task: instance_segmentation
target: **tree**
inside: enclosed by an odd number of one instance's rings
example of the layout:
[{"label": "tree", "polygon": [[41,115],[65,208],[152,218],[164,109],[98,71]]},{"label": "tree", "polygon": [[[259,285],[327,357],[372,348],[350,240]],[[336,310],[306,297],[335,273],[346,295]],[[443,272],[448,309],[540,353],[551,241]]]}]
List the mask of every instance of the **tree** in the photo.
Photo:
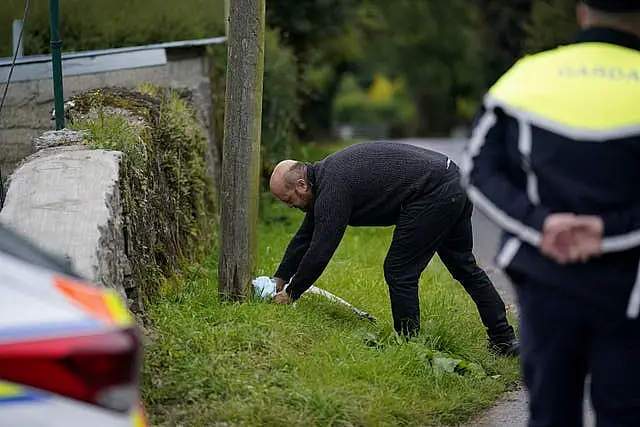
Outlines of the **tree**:
[{"label": "tree", "polygon": [[575,36],[579,29],[576,19],[576,4],[575,0],[551,0],[536,2],[532,9],[530,18],[524,27],[527,35],[524,45],[524,51],[527,53],[533,53],[552,48],[560,44],[563,44],[569,41]]},{"label": "tree", "polygon": [[526,35],[524,24],[531,12],[533,0],[511,0],[506,8],[504,0],[478,0],[478,7],[480,15],[482,37],[486,51],[483,57],[484,80],[483,85],[489,87],[521,56]]},{"label": "tree", "polygon": [[304,62],[309,59],[309,54],[316,48],[328,40],[334,39],[341,36],[346,26],[353,22],[356,16],[356,11],[360,0],[267,0],[267,22],[270,27],[275,27],[280,29],[283,40],[292,47],[295,55]]},{"label": "tree", "polygon": [[378,0],[379,16],[385,23],[383,28],[379,28],[369,45],[378,70],[393,77],[402,76],[413,96],[418,112],[417,135],[446,135],[457,122],[457,104],[462,99],[478,97],[481,68],[476,9],[464,0],[438,0],[426,1],[398,0],[394,1]]},{"label": "tree", "polygon": [[363,0],[267,0],[267,21],[270,27],[279,29],[283,41],[291,47],[298,61],[298,91],[301,103],[301,118],[298,132],[300,137],[307,140],[324,139],[330,135],[332,128],[332,110],[333,102],[343,76],[354,64],[354,58],[350,57],[354,45],[353,38],[357,36],[353,28],[357,27],[358,9]]}]

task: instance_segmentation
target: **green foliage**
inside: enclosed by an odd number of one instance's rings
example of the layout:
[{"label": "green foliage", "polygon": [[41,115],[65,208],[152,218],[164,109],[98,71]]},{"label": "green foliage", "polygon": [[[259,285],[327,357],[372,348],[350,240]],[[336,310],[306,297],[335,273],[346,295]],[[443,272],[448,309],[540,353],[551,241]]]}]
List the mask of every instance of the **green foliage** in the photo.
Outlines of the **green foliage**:
[{"label": "green foliage", "polygon": [[[357,140],[353,140],[349,141],[345,141],[326,143],[328,142],[299,144],[294,151],[294,158],[313,163],[321,160],[330,154],[338,150],[358,142]],[[271,204],[269,204],[262,210],[265,214],[267,218],[271,211]]]},{"label": "green foliage", "polygon": [[487,48],[483,57],[484,78],[483,87],[489,87],[521,56],[526,35],[523,23],[530,16],[532,4],[538,3],[532,0],[510,0],[507,8],[503,0],[478,0],[478,7],[481,18],[482,41]]},{"label": "green foliage", "polygon": [[332,40],[342,37],[346,29],[354,22],[360,0],[310,0],[306,1],[292,0],[267,0],[266,5],[268,25],[273,28],[279,28],[282,32],[283,39],[293,48],[297,57],[306,62],[308,54],[315,48],[325,44],[327,40]]},{"label": "green foliage", "polygon": [[[60,5],[60,28],[64,51],[73,51],[119,47],[187,39],[218,36],[224,33],[224,0],[185,0],[180,2],[180,8],[171,0],[136,1],[132,0],[93,0],[89,3],[85,0],[61,0]],[[50,52],[50,34],[48,1],[32,1],[30,12],[25,29],[25,54],[37,54]],[[11,20],[21,18],[25,0],[3,0],[0,22],[0,55],[10,56]]]},{"label": "green foliage", "polygon": [[480,45],[476,10],[465,0],[445,0],[416,2],[412,0],[400,0],[392,2],[375,0],[382,23],[371,42],[377,47],[368,62],[385,74],[404,78],[415,102],[418,113],[417,132],[422,135],[435,134],[445,134],[458,122],[456,100],[461,97],[478,96],[481,72]]},{"label": "green foliage", "polygon": [[91,147],[122,151],[124,155],[121,170],[121,190],[127,240],[127,254],[132,266],[133,280],[144,297],[149,299],[155,296],[164,279],[178,273],[185,262],[195,262],[209,249],[215,218],[215,204],[212,187],[205,173],[206,138],[196,123],[196,115],[193,109],[185,103],[175,91],[147,86],[139,92],[113,88],[106,88],[81,94],[74,98],[75,105],[71,120],[72,128],[89,130],[88,141]]},{"label": "green foliage", "polygon": [[[253,300],[243,304],[223,304],[218,299],[215,270],[218,258],[215,253],[188,278],[164,289],[163,296],[150,310],[152,340],[145,353],[143,396],[153,424],[160,427],[180,425],[199,426],[223,425],[280,426],[394,426],[456,425],[492,404],[501,393],[518,380],[518,362],[495,357],[486,349],[486,334],[472,301],[460,285],[453,280],[438,261],[433,261],[421,281],[420,292],[423,327],[420,336],[408,343],[400,341],[393,331],[387,288],[383,278],[382,265],[392,231],[388,228],[354,228],[348,230],[330,265],[317,284],[377,317],[377,324],[359,318],[347,309],[315,295],[306,295],[294,306],[281,306]],[[303,214],[280,204],[267,195],[261,202],[265,214],[261,226],[259,275],[271,275]],[[316,148],[311,157],[302,160],[315,160],[327,154]]]},{"label": "green foliage", "polygon": [[576,19],[576,0],[547,0],[535,2],[533,6],[530,18],[525,26],[527,37],[524,46],[526,53],[534,53],[549,49],[565,43],[571,40],[577,33],[579,29]]},{"label": "green foliage", "polygon": [[363,0],[267,0],[267,23],[273,28],[278,28],[283,41],[291,47],[298,62],[298,82],[297,89],[300,100],[300,120],[297,127],[298,135],[304,140],[316,140],[330,138],[333,131],[332,108],[342,77],[364,53],[365,49],[360,30],[359,10]]},{"label": "green foliage", "polygon": [[[299,122],[300,100],[298,95],[297,60],[290,48],[280,41],[278,32],[274,30],[267,30],[265,36],[265,49],[263,87],[261,154],[263,175],[268,175],[278,160],[290,157],[298,141],[295,134],[295,127]],[[212,46],[211,53],[214,66],[211,72],[212,85],[214,89],[214,120],[218,136],[218,141],[223,141],[224,115],[224,100],[227,52],[226,46]]]},{"label": "green foliage", "polygon": [[[385,0],[267,0],[267,22],[273,33],[267,34],[263,132],[266,163],[286,155],[295,137],[288,130],[293,126],[305,140],[316,140],[333,136],[334,121],[347,111],[368,117],[393,115],[401,111],[402,121],[406,120],[409,109],[395,105],[365,106],[363,97],[353,94],[336,101],[343,77],[355,73],[362,87],[367,87],[376,73],[404,79],[416,112],[412,126],[402,126],[426,135],[446,134],[452,127],[469,121],[470,113],[483,91],[523,53],[529,53],[552,47],[569,39],[577,28],[574,17],[575,0],[513,0],[506,6],[501,0],[479,0],[471,4],[465,0],[399,0],[392,2]],[[126,0],[65,0],[60,3],[63,46],[65,51],[106,48],[221,35],[224,29],[223,11],[224,0],[182,0],[178,9],[171,0],[132,1]],[[33,2],[25,34],[26,54],[49,53],[48,3]],[[0,21],[0,55],[9,56],[11,20],[22,16],[24,0],[4,0]],[[217,47],[212,75],[217,78],[214,89],[216,129],[221,136],[223,111],[220,88],[224,89],[224,63],[227,46]],[[335,105],[344,105],[342,111],[332,111]],[[276,31],[282,43],[276,41]],[[362,107],[368,111],[355,112]]]},{"label": "green foliage", "polygon": [[280,44],[279,35],[276,31],[267,31],[265,39],[265,63],[262,124],[262,160],[264,168],[268,168],[278,161],[286,158],[290,158],[296,141],[294,134],[294,128],[299,122],[299,100],[297,90],[297,61],[290,48]]},{"label": "green foliage", "polygon": [[218,152],[221,156],[223,151],[224,129],[225,96],[227,57],[227,43],[214,45],[207,47],[207,51],[210,67],[209,71],[210,75],[212,102],[212,120],[213,132],[215,140],[218,146]]},{"label": "green foliage", "polygon": [[372,99],[371,93],[360,88],[353,75],[348,75],[343,82],[341,90],[335,100],[335,121],[340,124],[361,125],[382,125],[389,129],[396,128],[409,129],[415,118],[415,109],[402,86],[393,88],[389,98]]}]

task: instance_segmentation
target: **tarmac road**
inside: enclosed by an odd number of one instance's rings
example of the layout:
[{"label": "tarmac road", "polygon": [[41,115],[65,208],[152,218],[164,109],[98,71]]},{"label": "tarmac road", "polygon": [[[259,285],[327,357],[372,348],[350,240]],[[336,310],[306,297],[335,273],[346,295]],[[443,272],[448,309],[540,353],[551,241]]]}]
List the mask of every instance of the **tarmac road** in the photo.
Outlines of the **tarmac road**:
[{"label": "tarmac road", "polygon": [[[474,209],[472,220],[474,235],[474,253],[480,265],[486,270],[510,311],[517,314],[517,304],[516,297],[510,282],[494,265],[493,261],[499,240],[499,230],[479,209]],[[508,393],[492,408],[475,420],[460,427],[527,427],[527,395],[524,389],[520,390]],[[399,141],[441,152],[449,156],[456,164],[460,165],[463,151],[467,141],[463,139],[409,139]],[[591,427],[595,425],[590,405],[586,401],[585,408],[585,427]]]}]

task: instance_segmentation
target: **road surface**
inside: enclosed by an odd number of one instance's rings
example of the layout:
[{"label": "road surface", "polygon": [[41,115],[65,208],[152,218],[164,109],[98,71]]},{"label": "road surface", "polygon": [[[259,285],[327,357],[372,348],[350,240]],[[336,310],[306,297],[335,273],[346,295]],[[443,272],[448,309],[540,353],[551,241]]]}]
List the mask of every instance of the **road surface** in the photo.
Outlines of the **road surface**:
[{"label": "road surface", "polygon": [[[517,313],[516,296],[508,279],[494,266],[493,259],[496,252],[499,239],[499,230],[479,209],[474,209],[472,220],[474,231],[474,252],[479,264],[485,268],[499,292],[512,312]],[[507,393],[499,403],[484,414],[480,418],[461,427],[526,427],[527,421],[527,393],[523,390]],[[447,155],[460,166],[463,151],[466,143],[465,139],[408,139],[403,142],[441,152]],[[587,401],[585,415],[585,427],[595,426],[592,411]]]}]

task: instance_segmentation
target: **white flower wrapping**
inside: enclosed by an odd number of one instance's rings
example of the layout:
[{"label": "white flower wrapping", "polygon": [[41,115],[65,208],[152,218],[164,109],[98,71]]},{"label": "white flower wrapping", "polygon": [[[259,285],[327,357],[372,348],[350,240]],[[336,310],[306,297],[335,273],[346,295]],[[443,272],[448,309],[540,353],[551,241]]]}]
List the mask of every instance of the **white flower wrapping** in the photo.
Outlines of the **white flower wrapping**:
[{"label": "white flower wrapping", "polygon": [[[273,298],[276,294],[276,281],[270,277],[264,276],[259,276],[252,280],[255,297],[265,300]],[[305,293],[309,292],[310,293],[321,295],[332,301],[343,305],[351,309],[358,315],[375,322],[377,320],[372,315],[357,308],[341,298],[338,297],[325,290],[312,285]]]}]

